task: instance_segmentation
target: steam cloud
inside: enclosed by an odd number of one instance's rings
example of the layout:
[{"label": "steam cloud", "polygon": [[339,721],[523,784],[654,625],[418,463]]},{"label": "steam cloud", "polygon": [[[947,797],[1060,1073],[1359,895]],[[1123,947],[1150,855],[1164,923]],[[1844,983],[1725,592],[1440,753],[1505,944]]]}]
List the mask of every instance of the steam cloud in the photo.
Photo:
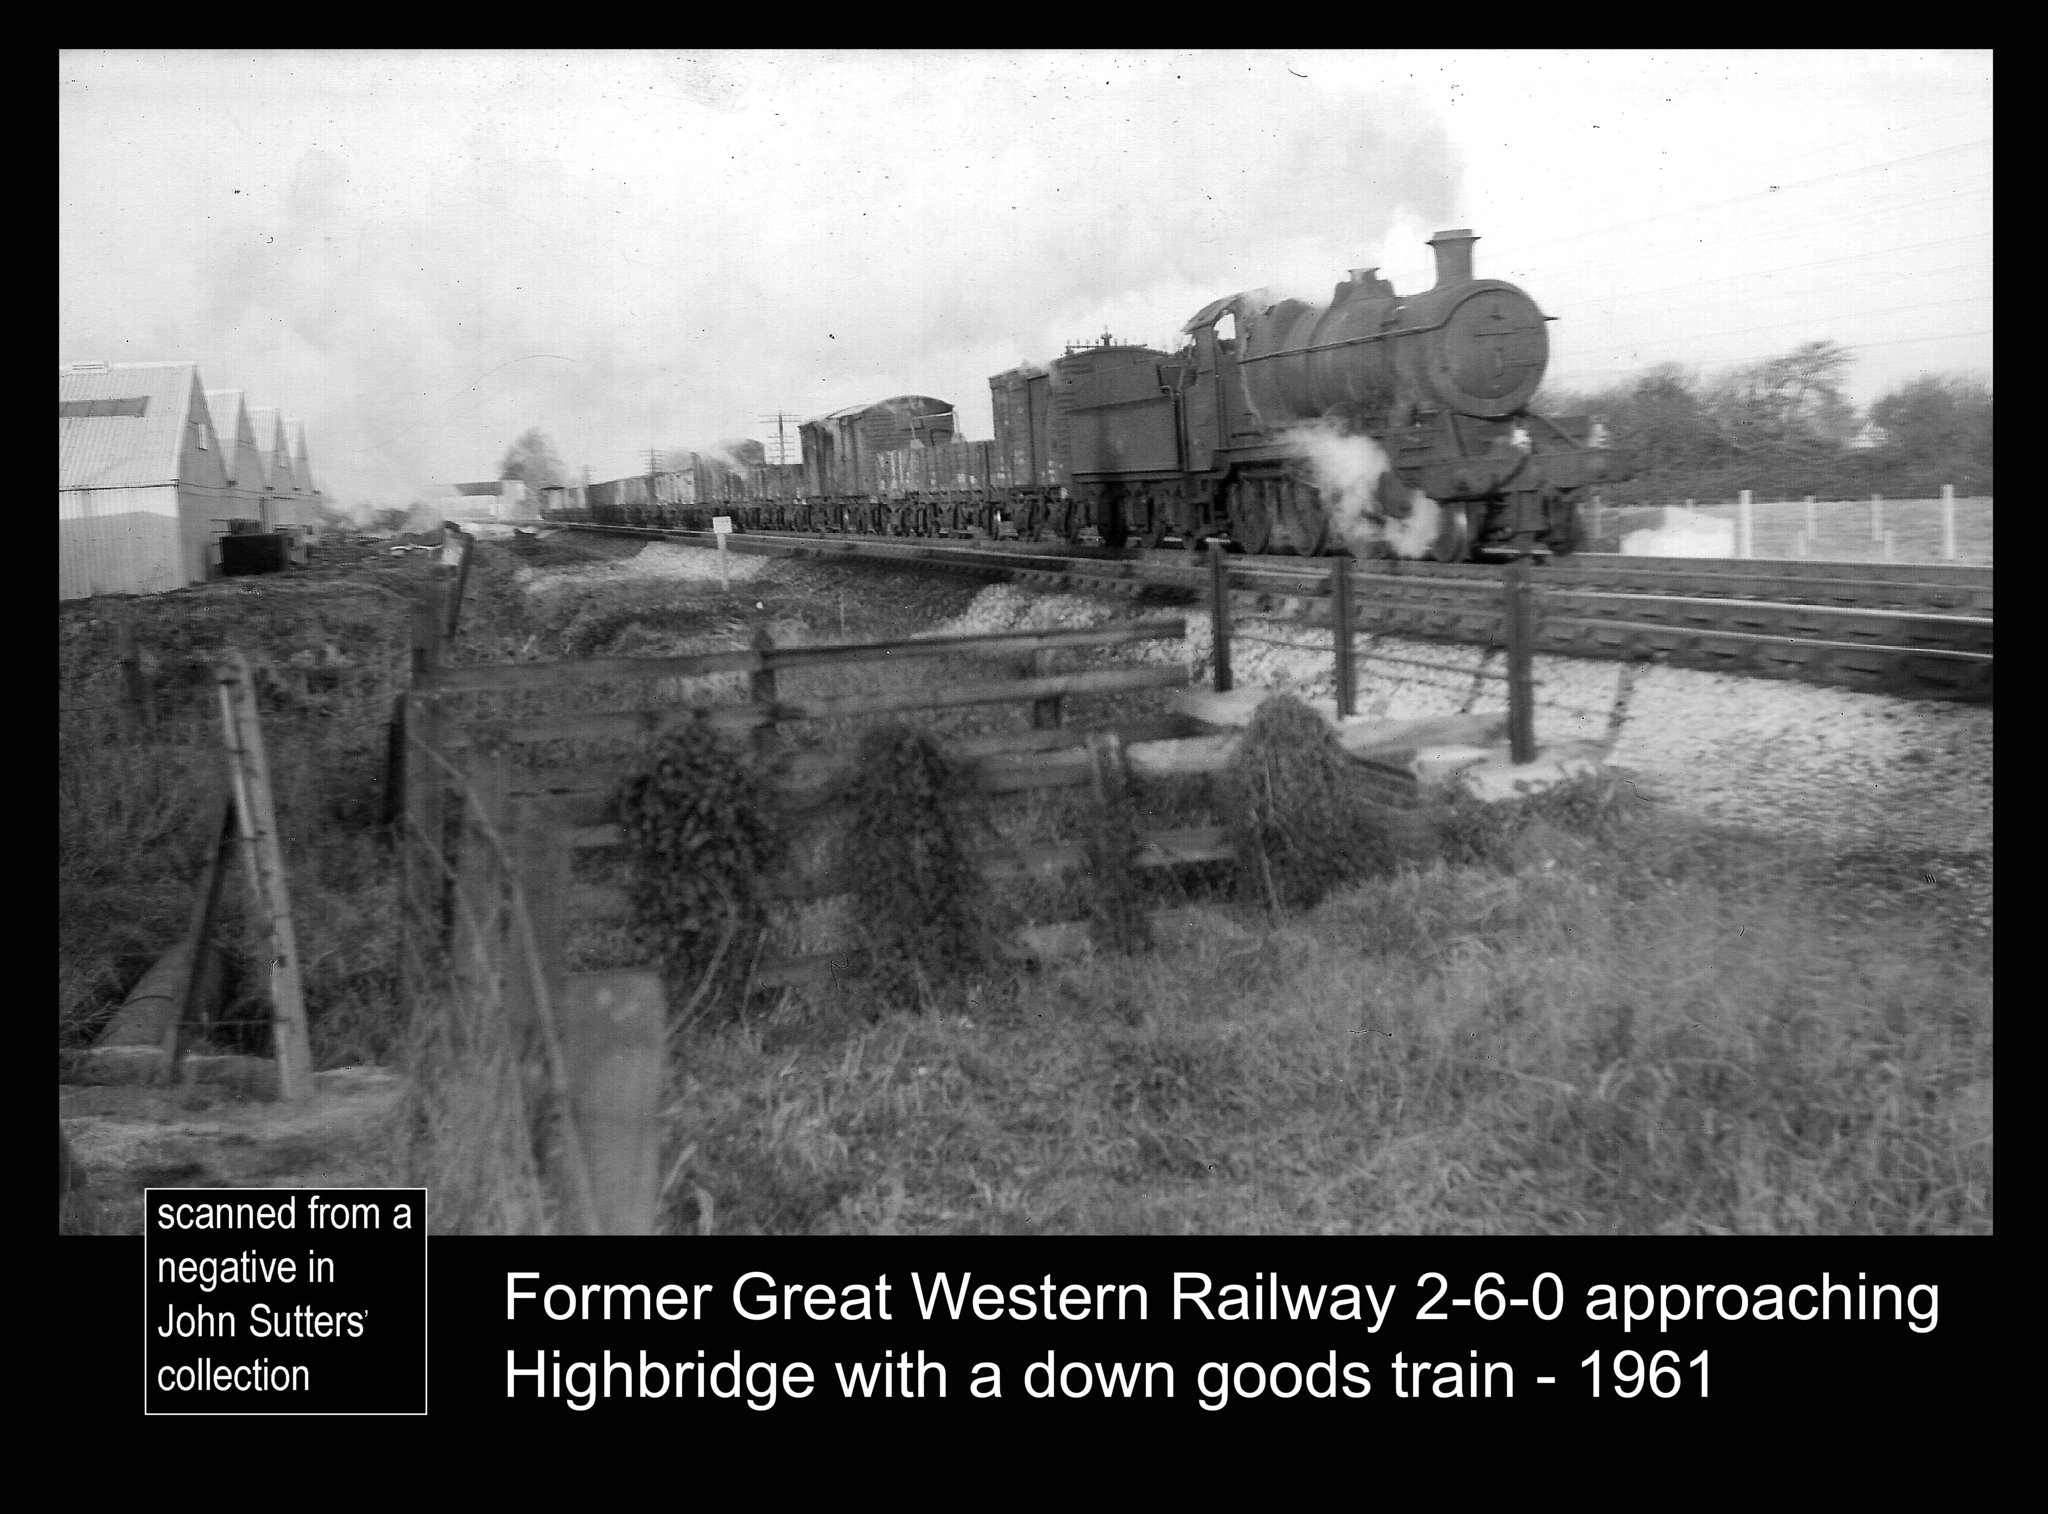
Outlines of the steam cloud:
[{"label": "steam cloud", "polygon": [[1316,483],[1331,513],[1332,524],[1356,556],[1364,557],[1375,543],[1383,543],[1399,558],[1427,557],[1437,538],[1442,513],[1438,503],[1421,491],[1402,484],[1385,451],[1369,436],[1345,434],[1334,422],[1319,421],[1290,429],[1284,438],[1309,461]]}]

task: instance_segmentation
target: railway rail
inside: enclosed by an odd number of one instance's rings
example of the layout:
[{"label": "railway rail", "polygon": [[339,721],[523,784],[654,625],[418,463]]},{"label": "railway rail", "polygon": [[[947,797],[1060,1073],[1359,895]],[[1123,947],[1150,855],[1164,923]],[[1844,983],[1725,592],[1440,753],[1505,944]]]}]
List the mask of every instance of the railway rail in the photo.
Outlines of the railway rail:
[{"label": "railway rail", "polygon": [[[1989,568],[1580,556],[1546,562],[1538,576],[1542,607],[1534,650],[1562,655],[1656,661],[1753,676],[1788,678],[1912,697],[1990,701],[1992,682],[1992,593]],[[1285,614],[1327,626],[1332,568],[1348,562],[1356,632],[1496,645],[1502,636],[1501,570],[1482,565],[1233,556],[1227,559],[1226,576],[1234,607],[1244,611]],[[725,539],[733,550],[780,556],[856,556],[982,576],[1099,592],[1207,592],[1207,558],[1182,552],[788,533],[733,534]],[[713,533],[579,524],[573,529],[711,546]]]}]

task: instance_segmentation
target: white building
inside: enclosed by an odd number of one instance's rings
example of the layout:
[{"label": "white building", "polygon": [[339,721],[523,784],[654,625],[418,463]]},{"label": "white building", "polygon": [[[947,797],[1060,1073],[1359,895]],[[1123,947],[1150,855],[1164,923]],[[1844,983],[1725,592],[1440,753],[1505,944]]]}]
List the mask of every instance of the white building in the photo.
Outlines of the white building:
[{"label": "white building", "polygon": [[206,580],[210,545],[237,508],[222,440],[215,429],[195,363],[76,363],[59,367],[59,598],[70,599],[110,593],[161,593]]}]

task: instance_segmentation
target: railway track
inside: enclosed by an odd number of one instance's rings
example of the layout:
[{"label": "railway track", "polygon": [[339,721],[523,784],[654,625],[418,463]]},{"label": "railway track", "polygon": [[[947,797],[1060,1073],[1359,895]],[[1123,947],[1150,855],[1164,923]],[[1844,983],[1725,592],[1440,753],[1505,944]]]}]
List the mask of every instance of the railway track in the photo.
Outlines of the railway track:
[{"label": "railway track", "polygon": [[[1561,655],[1655,661],[1747,675],[1796,679],[1918,698],[1990,700],[1992,680],[1991,569],[1914,565],[1582,557],[1545,562],[1534,577],[1541,592],[1536,650]],[[1341,563],[1350,574],[1356,631],[1490,645],[1502,640],[1501,572],[1487,565],[1231,556],[1225,564],[1233,606],[1241,611],[1284,614],[1328,626],[1332,571]],[[1084,591],[1206,594],[1211,572],[1206,554],[1166,551],[1133,552],[1059,545],[877,538],[776,532],[730,535],[732,550],[783,556],[855,556]],[[710,546],[712,533],[577,524],[574,529]]]}]

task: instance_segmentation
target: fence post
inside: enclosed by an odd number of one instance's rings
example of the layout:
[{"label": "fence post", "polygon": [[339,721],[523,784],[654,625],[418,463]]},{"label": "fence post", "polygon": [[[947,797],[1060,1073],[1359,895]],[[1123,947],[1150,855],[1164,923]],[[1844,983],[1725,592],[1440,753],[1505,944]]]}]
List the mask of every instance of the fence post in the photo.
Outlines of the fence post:
[{"label": "fence post", "polygon": [[148,686],[142,669],[136,633],[134,604],[128,603],[121,606],[116,614],[118,654],[123,680],[123,717],[131,735],[138,729],[147,729],[152,722]]},{"label": "fence post", "polygon": [[552,801],[541,795],[516,801],[508,818],[511,828],[507,843],[514,848],[512,863],[524,902],[542,982],[536,986],[527,960],[514,945],[507,979],[506,1010],[512,1029],[521,1036],[538,1027],[543,991],[549,1003],[561,1003],[565,960],[563,910],[570,882],[570,853],[567,838]]},{"label": "fence post", "polygon": [[[765,665],[751,675],[750,699],[770,713],[777,702],[777,677],[773,666]],[[773,719],[753,728],[752,739],[757,755],[764,759],[768,757],[774,738]],[[751,643],[753,649],[765,656],[775,647],[770,629],[764,625],[756,630]]]},{"label": "fence post", "polygon": [[1882,497],[1874,493],[1871,497],[1871,539],[1874,544],[1883,540],[1882,518]]},{"label": "fence post", "polygon": [[462,556],[455,578],[448,609],[445,631],[446,638],[451,641],[455,638],[464,597],[478,543],[475,537],[467,533],[455,532],[455,536],[462,544]]},{"label": "fence post", "polygon": [[468,779],[461,796],[462,816],[454,868],[450,961],[455,977],[467,981],[488,1007],[494,998],[502,1004],[507,977],[507,859],[501,858],[490,837],[506,835],[509,767],[501,745],[472,747],[466,764]]},{"label": "fence post", "polygon": [[1955,510],[1955,494],[1953,485],[1944,485],[1942,489],[1942,551],[1944,561],[1953,561],[1956,557]]},{"label": "fence post", "polygon": [[1503,625],[1508,667],[1509,726],[1512,762],[1523,765],[1536,759],[1536,745],[1533,726],[1533,593],[1529,561],[1525,556],[1509,564],[1504,585]]},{"label": "fence post", "polygon": [[262,915],[270,959],[269,985],[281,1099],[295,1101],[313,1094],[312,1063],[296,935],[276,821],[274,797],[250,671],[242,653],[236,649],[219,669],[219,690],[229,754],[238,832],[241,839],[252,913]]},{"label": "fence post", "polygon": [[1883,561],[1888,564],[1895,561],[1895,533],[1888,528],[1883,534]]},{"label": "fence post", "polygon": [[[1057,729],[1063,724],[1063,699],[1058,694],[1032,702],[1032,725],[1034,729]],[[1049,648],[1032,653],[1026,666],[1026,677],[1049,677],[1053,671],[1053,653]]]},{"label": "fence post", "polygon": [[1809,494],[1805,499],[1805,540],[1810,541],[1817,539],[1817,496]]},{"label": "fence post", "polygon": [[1353,625],[1349,558],[1339,557],[1334,560],[1332,570],[1332,593],[1335,646],[1336,706],[1340,719],[1356,715]]},{"label": "fence post", "polygon": [[439,664],[442,622],[436,589],[431,587],[414,600],[411,634],[411,686],[407,694],[403,724],[406,746],[404,793],[408,823],[405,879],[408,901],[424,908],[419,947],[424,954],[442,943],[449,895],[440,860],[444,853],[444,778],[434,756],[440,753],[441,727],[438,696],[431,689],[431,680]]},{"label": "fence post", "polygon": [[1753,497],[1751,489],[1739,490],[1738,511],[1738,534],[1737,555],[1744,560],[1754,557],[1754,532]]},{"label": "fence post", "polygon": [[650,1236],[656,1232],[660,1185],[661,1111],[665,1089],[666,1003],[659,974],[648,969],[579,973],[566,978],[558,1004],[570,1117],[575,1121],[589,1168],[597,1234]]},{"label": "fence post", "polygon": [[1207,548],[1210,558],[1212,629],[1212,653],[1215,692],[1230,692],[1233,686],[1230,658],[1231,622],[1226,571],[1223,553],[1212,537]]}]

